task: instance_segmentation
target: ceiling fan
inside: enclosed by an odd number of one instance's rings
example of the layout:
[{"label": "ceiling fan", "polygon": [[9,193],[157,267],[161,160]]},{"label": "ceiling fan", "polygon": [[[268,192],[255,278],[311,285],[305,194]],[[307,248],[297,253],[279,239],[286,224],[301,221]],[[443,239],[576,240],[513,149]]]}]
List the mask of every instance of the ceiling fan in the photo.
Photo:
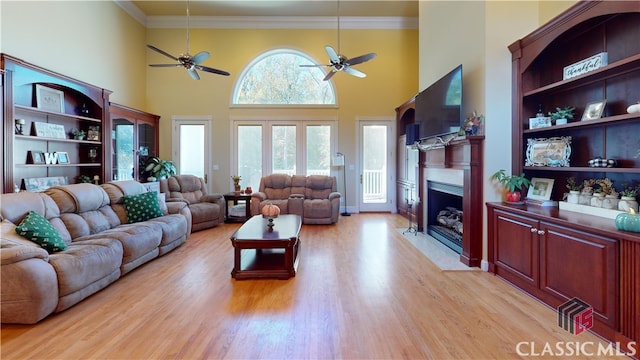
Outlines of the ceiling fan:
[{"label": "ceiling fan", "polygon": [[178,62],[177,63],[171,64],[150,64],[151,67],[177,67],[181,66],[185,68],[191,77],[195,80],[199,80],[201,78],[195,69],[224,76],[228,76],[231,74],[225,71],[201,65],[199,65],[210,57],[210,53],[206,51],[202,51],[192,56],[190,54],[190,43],[189,8],[189,1],[187,1],[187,49],[186,53],[176,57],[152,45],[147,44],[148,48],[157,52]]},{"label": "ceiling fan", "polygon": [[338,49],[337,53],[330,45],[325,45],[325,51],[329,57],[330,63],[328,64],[304,64],[299,66],[304,67],[320,67],[324,66],[331,67],[331,71],[327,74],[323,80],[326,81],[330,79],[336,72],[343,71],[351,75],[361,78],[366,77],[366,74],[351,67],[352,66],[368,61],[376,57],[376,53],[369,53],[352,58],[348,58],[340,53],[340,27],[339,4],[338,0],[337,22],[338,44]]}]

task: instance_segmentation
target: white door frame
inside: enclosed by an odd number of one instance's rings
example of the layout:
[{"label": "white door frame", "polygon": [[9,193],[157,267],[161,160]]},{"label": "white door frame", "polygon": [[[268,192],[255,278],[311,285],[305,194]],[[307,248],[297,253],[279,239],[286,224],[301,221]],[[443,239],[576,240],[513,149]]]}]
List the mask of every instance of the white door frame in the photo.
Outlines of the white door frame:
[{"label": "white door frame", "polygon": [[179,156],[180,143],[179,128],[180,125],[204,125],[205,130],[204,153],[204,166],[207,191],[212,193],[212,188],[211,149],[210,141],[211,137],[211,130],[212,116],[208,115],[199,116],[187,115],[172,115],[172,158],[178,170],[180,169]]},{"label": "white door frame", "polygon": [[[357,201],[359,212],[396,212],[396,196],[395,192],[396,156],[395,138],[396,130],[396,122],[395,118],[387,117],[356,117],[357,129],[357,154],[358,172],[356,201]],[[364,204],[362,197],[363,185],[361,180],[364,172],[364,166],[363,155],[361,150],[363,145],[363,137],[362,130],[365,125],[380,125],[387,126],[388,130],[387,139],[387,202],[379,204]]]}]

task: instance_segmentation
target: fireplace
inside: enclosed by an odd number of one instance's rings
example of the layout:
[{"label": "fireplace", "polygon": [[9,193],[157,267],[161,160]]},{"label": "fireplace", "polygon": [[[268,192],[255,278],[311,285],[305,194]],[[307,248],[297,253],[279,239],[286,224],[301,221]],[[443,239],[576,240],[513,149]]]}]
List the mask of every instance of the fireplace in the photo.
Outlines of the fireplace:
[{"label": "fireplace", "polygon": [[427,193],[426,226],[428,234],[457,253],[461,255],[463,244],[463,187],[457,185],[427,180]]}]

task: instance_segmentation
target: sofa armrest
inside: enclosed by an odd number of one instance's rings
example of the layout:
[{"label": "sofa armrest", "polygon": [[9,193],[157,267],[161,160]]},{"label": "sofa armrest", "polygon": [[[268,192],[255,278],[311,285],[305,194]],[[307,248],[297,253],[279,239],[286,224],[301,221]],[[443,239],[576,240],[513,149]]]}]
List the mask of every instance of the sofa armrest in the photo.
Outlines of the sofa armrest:
[{"label": "sofa armrest", "polygon": [[331,200],[336,199],[337,197],[337,199],[341,198],[341,193],[337,192],[332,192],[331,194],[330,192],[328,199]]},{"label": "sofa armrest", "polygon": [[168,213],[171,214],[179,214],[183,212],[183,209],[188,208],[188,202],[184,201],[174,201],[172,202],[168,202],[167,205]]},{"label": "sofa armrest", "polygon": [[1,265],[6,265],[33,258],[40,259],[48,262],[49,256],[48,252],[41,247],[21,245],[6,241],[3,238],[0,253],[0,261]]},{"label": "sofa armrest", "polygon": [[204,202],[217,203],[224,198],[222,194],[214,193],[215,194],[210,194],[202,196],[200,199],[201,202]]},{"label": "sofa armrest", "polygon": [[254,197],[255,198],[259,201],[265,201],[267,198],[265,193],[263,192],[255,192],[253,193],[252,194],[252,201]]},{"label": "sofa armrest", "polygon": [[181,198],[167,198],[166,201],[167,203],[176,202],[182,202],[187,204],[188,206],[190,203],[187,199]]}]

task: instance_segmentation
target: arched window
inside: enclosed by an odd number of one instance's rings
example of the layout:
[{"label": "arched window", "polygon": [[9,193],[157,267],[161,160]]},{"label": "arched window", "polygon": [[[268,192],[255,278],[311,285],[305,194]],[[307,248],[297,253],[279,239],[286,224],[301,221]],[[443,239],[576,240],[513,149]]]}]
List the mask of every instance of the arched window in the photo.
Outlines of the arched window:
[{"label": "arched window", "polygon": [[331,82],[322,80],[326,74],[322,71],[322,67],[299,67],[303,64],[314,64],[315,62],[312,58],[298,51],[287,49],[278,49],[263,53],[251,62],[243,71],[236,84],[232,101],[234,105],[336,105],[335,92]]}]

